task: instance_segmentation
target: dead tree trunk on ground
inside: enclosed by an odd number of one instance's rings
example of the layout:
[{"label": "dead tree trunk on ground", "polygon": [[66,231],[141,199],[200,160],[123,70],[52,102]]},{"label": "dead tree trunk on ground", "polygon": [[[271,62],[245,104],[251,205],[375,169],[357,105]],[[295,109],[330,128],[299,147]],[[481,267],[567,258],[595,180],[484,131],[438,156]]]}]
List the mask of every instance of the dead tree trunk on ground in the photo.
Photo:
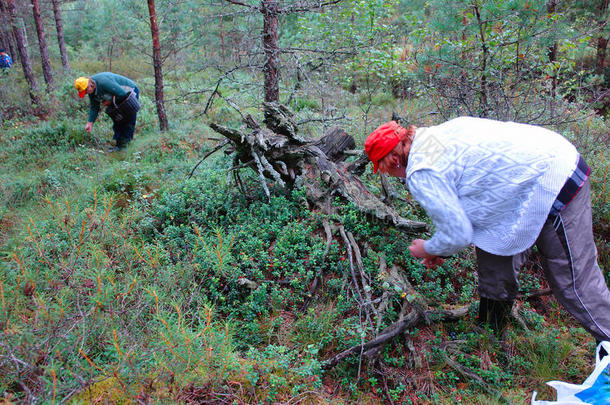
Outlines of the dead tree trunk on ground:
[{"label": "dead tree trunk on ground", "polygon": [[213,123],[211,127],[230,141],[234,150],[235,167],[249,166],[259,174],[263,188],[268,198],[270,194],[266,179],[270,179],[282,186],[292,187],[293,185],[304,186],[309,201],[317,208],[330,213],[333,197],[338,195],[353,203],[358,209],[400,229],[412,231],[423,231],[426,227],[425,223],[404,219],[394,210],[369,191],[356,174],[368,160],[362,159],[350,164],[345,162],[346,151],[355,147],[355,143],[352,137],[339,128],[334,128],[321,139],[315,142],[306,140],[297,134],[298,130],[291,112],[285,107],[276,103],[264,103],[266,128],[262,127],[252,116],[248,115],[244,120],[248,131],[237,130]]},{"label": "dead tree trunk on ground", "polygon": [[[245,127],[239,130],[212,123],[210,127],[227,139],[211,151],[205,157],[228,144],[233,158],[233,171],[247,166],[257,172],[266,196],[270,196],[268,180],[285,187],[303,187],[310,207],[329,215],[337,212],[332,202],[337,195],[352,203],[357,209],[390,226],[412,232],[421,232],[427,228],[424,223],[405,219],[368,190],[359,177],[368,161],[364,153],[354,151],[355,143],[352,137],[336,126],[317,141],[307,140],[298,135],[298,129],[291,111],[279,104],[264,102],[264,128],[249,114],[243,119]],[[362,358],[373,359],[377,357],[382,347],[404,332],[423,323],[451,321],[465,317],[468,313],[468,307],[448,310],[444,308],[430,308],[424,297],[414,289],[403,270],[394,265],[388,268],[382,254],[379,254],[379,275],[390,287],[380,292],[371,288],[372,283],[364,266],[363,257],[370,254],[370,250],[340,223],[336,221],[332,224],[324,220],[324,230],[326,235],[327,253],[334,236],[344,245],[347,255],[351,293],[357,305],[357,310],[362,313],[361,326],[368,336],[359,344],[340,352],[323,363],[323,369],[329,369],[350,356],[358,355]],[[382,330],[383,321],[389,312],[392,297],[396,291],[403,291],[405,299],[400,303],[399,318],[391,325]],[[323,275],[316,275],[309,290],[309,297],[313,294]],[[358,159],[350,163],[346,161],[347,155],[359,155]]]},{"label": "dead tree trunk on ground", "polygon": [[42,62],[42,68],[45,81],[47,85],[47,89],[51,89],[53,86],[53,79],[51,66],[49,57],[48,52],[44,28],[40,11],[40,8],[38,0],[31,0],[32,5],[33,9],[33,15],[35,23],[39,44]]},{"label": "dead tree trunk on ground", "polygon": [[427,323],[427,318],[433,318],[442,321],[456,321],[466,316],[470,306],[465,306],[453,310],[427,311],[423,313],[414,310],[410,311],[407,315],[402,317],[396,322],[388,327],[375,338],[361,345],[357,345],[343,351],[334,356],[322,364],[322,369],[330,369],[336,366],[340,362],[348,357],[362,352],[364,356],[371,356],[373,351],[377,350],[408,329],[417,327],[419,325]]},{"label": "dead tree trunk on ground", "polygon": [[156,15],[155,4],[154,0],[148,0],[148,4],[153,51],[153,62],[155,78],[155,96],[158,118],[161,131],[166,131],[168,128],[168,121],[164,104],[163,82],[162,65],[162,59],[159,36],[159,32]]},{"label": "dead tree trunk on ground", "polygon": [[62,63],[63,68],[67,71],[71,70],[68,59],[65,43],[63,28],[63,24],[61,14],[59,7],[58,0],[52,0],[53,9],[56,26],[58,43],[60,51]]},{"label": "dead tree trunk on ground", "polygon": [[16,21],[15,0],[6,0],[7,4],[8,14],[13,33],[15,37],[19,55],[20,62],[26,79],[30,87],[29,93],[32,103],[40,106],[41,104],[38,92],[38,86],[33,73],[29,56],[25,43],[25,39],[21,30],[15,25]]}]

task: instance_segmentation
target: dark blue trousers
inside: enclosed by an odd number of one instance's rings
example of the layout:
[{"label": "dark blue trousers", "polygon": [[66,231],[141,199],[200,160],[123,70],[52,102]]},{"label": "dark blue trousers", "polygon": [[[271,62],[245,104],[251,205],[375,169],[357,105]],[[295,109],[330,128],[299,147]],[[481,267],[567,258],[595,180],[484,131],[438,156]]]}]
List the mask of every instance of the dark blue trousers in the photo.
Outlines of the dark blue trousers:
[{"label": "dark blue trousers", "polygon": [[[121,148],[126,146],[133,138],[134,133],[136,124],[137,114],[136,112],[131,116],[126,116],[123,120],[119,121],[113,121],[113,128],[114,134],[113,138],[116,142],[117,147]],[[136,94],[136,97],[139,101],[139,89],[135,86],[134,90]]]}]

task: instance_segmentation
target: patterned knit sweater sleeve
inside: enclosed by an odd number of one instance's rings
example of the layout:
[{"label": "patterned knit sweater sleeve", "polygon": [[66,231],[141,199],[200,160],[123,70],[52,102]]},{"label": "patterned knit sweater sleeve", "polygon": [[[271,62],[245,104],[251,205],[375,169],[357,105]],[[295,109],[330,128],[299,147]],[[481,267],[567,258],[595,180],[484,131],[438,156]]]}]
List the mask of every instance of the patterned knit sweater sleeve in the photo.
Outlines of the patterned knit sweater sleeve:
[{"label": "patterned knit sweater sleeve", "polygon": [[425,242],[424,247],[427,253],[438,256],[448,256],[456,253],[471,243],[473,229],[470,221],[460,202],[457,192],[454,186],[439,174],[431,170],[418,170],[409,176],[407,184],[412,195],[426,211],[436,227],[436,231],[430,240]]}]

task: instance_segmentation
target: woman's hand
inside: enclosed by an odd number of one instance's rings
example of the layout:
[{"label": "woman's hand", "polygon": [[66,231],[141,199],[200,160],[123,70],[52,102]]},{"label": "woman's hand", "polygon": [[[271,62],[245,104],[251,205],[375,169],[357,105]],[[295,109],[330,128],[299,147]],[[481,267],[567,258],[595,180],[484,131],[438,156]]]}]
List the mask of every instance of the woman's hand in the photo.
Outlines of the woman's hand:
[{"label": "woman's hand", "polygon": [[438,265],[442,265],[444,263],[445,259],[441,257],[433,255],[428,254],[425,250],[424,246],[425,240],[421,239],[414,239],[409,247],[409,250],[412,256],[422,259],[421,263],[425,265],[427,268],[432,269],[436,268]]}]

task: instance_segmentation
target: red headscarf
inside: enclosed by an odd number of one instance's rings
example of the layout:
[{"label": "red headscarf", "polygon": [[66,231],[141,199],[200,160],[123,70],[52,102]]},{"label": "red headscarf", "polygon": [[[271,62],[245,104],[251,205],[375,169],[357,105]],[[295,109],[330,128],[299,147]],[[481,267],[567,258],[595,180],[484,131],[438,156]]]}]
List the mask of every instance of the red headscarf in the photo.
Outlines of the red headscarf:
[{"label": "red headscarf", "polygon": [[408,130],[402,127],[395,121],[390,121],[380,126],[368,136],[365,142],[365,150],[369,158],[373,163],[373,170],[375,174],[378,169],[378,165],[379,161],[395,148],[402,139],[408,134]]}]

